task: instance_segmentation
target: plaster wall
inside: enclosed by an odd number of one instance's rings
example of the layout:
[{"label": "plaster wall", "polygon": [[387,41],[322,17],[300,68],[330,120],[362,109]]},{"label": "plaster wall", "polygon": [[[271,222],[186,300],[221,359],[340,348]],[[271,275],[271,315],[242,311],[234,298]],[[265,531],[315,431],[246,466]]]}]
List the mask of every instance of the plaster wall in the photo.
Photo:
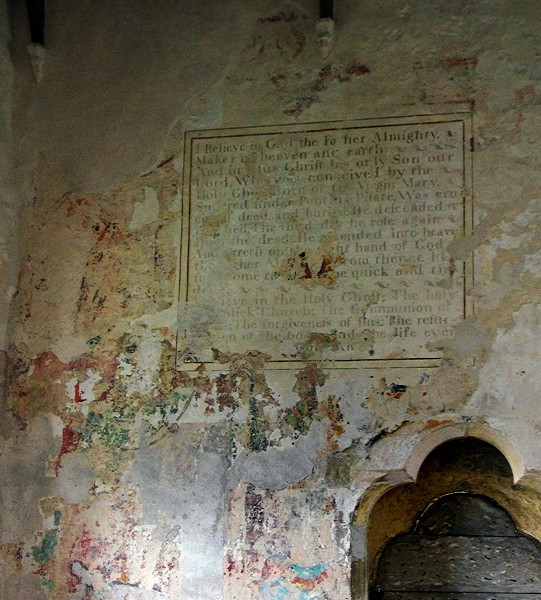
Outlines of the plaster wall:
[{"label": "plaster wall", "polygon": [[[539,165],[541,42],[539,2],[501,1],[336,1],[334,48],[326,58],[319,50],[316,34],[317,2],[196,2],[74,2],[59,0],[46,6],[46,67],[40,84],[34,81],[26,53],[26,17],[21,7],[14,7],[11,58],[7,56],[8,27],[2,26],[6,101],[0,112],[0,129],[12,132],[11,145],[0,146],[1,156],[13,154],[21,172],[16,194],[23,197],[20,271],[13,245],[6,256],[8,273],[20,272],[12,303],[1,442],[1,598],[69,599],[306,600],[350,597],[351,556],[361,562],[366,556],[366,522],[370,511],[357,515],[352,539],[350,526],[358,502],[415,477],[420,463],[433,447],[451,437],[473,435],[495,444],[510,461],[515,481],[531,490],[530,505],[537,506],[541,451],[539,443],[540,234]],[[315,357],[290,370],[268,369],[266,347],[237,355],[216,350],[219,369],[176,370],[175,333],[185,327],[212,331],[216,324],[202,306],[192,306],[186,322],[177,307],[184,138],[186,130],[312,122],[446,112],[466,106],[473,116],[474,234],[455,240],[448,249],[457,261],[474,254],[474,313],[434,343],[444,358],[435,368],[336,369]],[[12,186],[1,182],[6,191],[2,212],[13,213]]]}]

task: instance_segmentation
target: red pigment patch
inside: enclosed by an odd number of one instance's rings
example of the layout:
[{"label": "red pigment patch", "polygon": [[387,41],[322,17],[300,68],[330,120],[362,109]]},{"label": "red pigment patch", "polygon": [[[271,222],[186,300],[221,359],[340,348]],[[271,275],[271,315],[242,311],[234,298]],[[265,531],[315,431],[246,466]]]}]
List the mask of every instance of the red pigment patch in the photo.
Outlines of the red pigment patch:
[{"label": "red pigment patch", "polygon": [[84,400],[81,395],[80,390],[80,384],[81,383],[77,382],[74,387],[74,400],[76,403],[80,403],[84,401]]},{"label": "red pigment patch", "polygon": [[428,421],[427,422],[423,429],[426,430],[426,429],[430,429],[443,425],[451,424],[454,421],[447,419],[449,420],[438,420],[432,419]]},{"label": "red pigment patch", "polygon": [[268,579],[273,573],[273,569],[272,565],[267,558],[266,560],[265,558],[264,564],[261,571],[261,578],[264,579]]},{"label": "red pigment patch", "polygon": [[226,568],[228,573],[230,574],[236,570],[236,564],[231,555],[227,555],[226,558],[227,562],[227,566]]},{"label": "red pigment patch", "polygon": [[88,201],[86,198],[72,198],[69,192],[67,192],[57,201],[57,206],[61,207],[64,204],[66,204],[66,217],[74,217],[85,227],[89,227],[91,223],[91,218],[87,211]]},{"label": "red pigment patch", "polygon": [[285,75],[281,74],[272,74],[270,77],[271,82],[275,85],[278,85],[285,80]]},{"label": "red pigment patch", "polygon": [[66,583],[67,583],[68,592],[72,593],[76,592],[78,586],[81,582],[81,577],[77,575],[74,571],[74,567],[76,564],[82,568],[87,571],[88,569],[79,561],[72,561],[69,565],[69,571],[70,575],[67,579]]},{"label": "red pigment patch", "polygon": [[526,87],[515,90],[515,94],[518,104],[525,104],[532,100],[535,96],[535,90],[533,86],[526,86]]},{"label": "red pigment patch", "polygon": [[97,234],[97,242],[109,241],[116,237],[120,232],[120,228],[118,223],[114,222],[102,222],[102,225],[96,225],[94,228]]},{"label": "red pigment patch", "polygon": [[157,165],[157,168],[161,168],[167,165],[173,161],[174,157],[175,156],[171,156],[165,159]]},{"label": "red pigment patch", "polygon": [[336,511],[337,505],[336,506],[336,501],[334,497],[330,496],[325,499],[325,511],[328,513]]},{"label": "red pigment patch", "polygon": [[365,65],[354,59],[350,60],[346,67],[345,72],[349,75],[354,75],[361,76],[370,73],[370,68]]},{"label": "red pigment patch", "polygon": [[397,384],[393,383],[388,387],[389,391],[387,392],[387,396],[394,398],[400,398],[407,390],[407,386],[405,385]]},{"label": "red pigment patch", "polygon": [[477,64],[477,59],[473,58],[459,58],[455,59],[451,59],[442,61],[442,66],[447,69],[464,67],[469,68],[475,68]]},{"label": "red pigment patch", "polygon": [[220,412],[222,412],[226,409],[231,409],[235,407],[236,402],[233,395],[236,387],[235,383],[229,374],[219,374],[216,380],[217,402]]},{"label": "red pigment patch", "polygon": [[82,528],[81,536],[77,540],[75,544],[79,555],[84,558],[88,558],[89,555],[101,555],[101,552],[99,552],[99,543],[93,539],[90,535],[90,531],[85,527]]},{"label": "red pigment patch", "polygon": [[327,578],[327,574],[328,573],[324,572],[312,579],[305,579],[297,576],[291,581],[300,587],[304,590],[311,591],[319,584]]},{"label": "red pigment patch", "polygon": [[62,438],[62,445],[55,464],[55,470],[57,474],[61,462],[62,456],[66,454],[74,451],[77,447],[82,438],[81,432],[74,431],[69,424],[63,429]]},{"label": "red pigment patch", "polygon": [[60,361],[54,353],[47,351],[38,356],[34,361],[34,370],[32,375],[40,379],[49,377],[50,378],[58,378],[66,368],[66,365]]}]

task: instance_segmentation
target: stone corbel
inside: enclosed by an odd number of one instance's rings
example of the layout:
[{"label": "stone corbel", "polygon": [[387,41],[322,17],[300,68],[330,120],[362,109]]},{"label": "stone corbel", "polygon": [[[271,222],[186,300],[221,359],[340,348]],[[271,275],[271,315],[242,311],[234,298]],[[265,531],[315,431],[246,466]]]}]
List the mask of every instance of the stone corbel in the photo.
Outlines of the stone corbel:
[{"label": "stone corbel", "polygon": [[46,48],[42,44],[33,42],[27,45],[27,50],[30,60],[34,76],[37,83],[39,83],[42,79],[45,62]]},{"label": "stone corbel", "polygon": [[45,0],[26,0],[27,11],[30,34],[31,41],[27,46],[27,50],[36,82],[40,82],[43,75],[46,51],[44,38],[45,36]]},{"label": "stone corbel", "polygon": [[334,19],[334,0],[319,0],[319,19],[316,23],[316,33],[318,45],[321,53],[323,57],[327,57],[330,53],[334,45],[335,22]]},{"label": "stone corbel", "polygon": [[328,18],[320,18],[316,23],[316,34],[320,52],[324,58],[330,54],[334,45],[334,40],[335,24],[334,19],[326,17]]}]

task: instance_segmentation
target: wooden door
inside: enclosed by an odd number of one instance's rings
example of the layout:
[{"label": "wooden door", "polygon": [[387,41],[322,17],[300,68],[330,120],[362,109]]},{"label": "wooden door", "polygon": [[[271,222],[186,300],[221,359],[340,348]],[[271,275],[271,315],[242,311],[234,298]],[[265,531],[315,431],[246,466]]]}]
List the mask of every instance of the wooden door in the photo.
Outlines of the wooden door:
[{"label": "wooden door", "polygon": [[378,562],[375,581],[371,591],[371,600],[541,600],[541,547],[538,542],[517,532],[512,520],[506,511],[487,497],[474,494],[457,493],[445,496],[427,508],[410,532],[396,537],[384,549]]}]

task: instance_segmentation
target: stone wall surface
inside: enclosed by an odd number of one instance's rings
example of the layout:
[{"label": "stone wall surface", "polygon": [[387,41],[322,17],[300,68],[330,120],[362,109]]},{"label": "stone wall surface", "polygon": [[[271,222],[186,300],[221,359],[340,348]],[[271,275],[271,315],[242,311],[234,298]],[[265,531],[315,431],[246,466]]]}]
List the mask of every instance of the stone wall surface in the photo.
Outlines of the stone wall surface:
[{"label": "stone wall surface", "polygon": [[[59,0],[46,5],[46,62],[41,83],[35,82],[26,51],[27,23],[23,6],[1,7],[0,52],[0,159],[0,314],[11,314],[0,341],[5,370],[1,425],[1,598],[164,600],[305,600],[351,598],[351,562],[367,559],[365,515],[355,511],[383,491],[414,479],[423,460],[434,447],[450,438],[471,435],[494,444],[510,462],[520,503],[538,514],[541,465],[539,389],[541,235],[540,160],[541,5],[534,0],[512,1],[336,0],[334,45],[326,56],[316,37],[317,1],[81,1]],[[300,342],[286,349],[296,363],[275,368],[276,346],[220,344],[225,317],[215,307],[231,273],[229,225],[234,220],[226,207],[206,216],[201,237],[219,249],[216,265],[203,271],[214,282],[193,301],[182,297],[182,236],[187,216],[185,131],[322,123],[461,113],[472,115],[472,187],[462,193],[473,201],[473,231],[466,228],[440,245],[450,269],[433,287],[444,296],[463,271],[452,266],[474,264],[464,303],[472,307],[435,337],[420,339],[419,349],[432,359],[425,364],[390,362],[399,355],[392,332],[376,363],[337,364],[331,354],[342,345],[339,331],[307,327]],[[335,231],[324,235],[315,227],[307,260],[280,263],[283,289],[321,295],[338,288],[351,256],[338,250]],[[179,341],[188,336],[210,360],[203,362]],[[273,197],[265,179],[256,179],[258,198]],[[318,263],[320,277],[304,277]],[[367,351],[370,337],[354,341]],[[512,496],[505,508],[513,515]]]}]

